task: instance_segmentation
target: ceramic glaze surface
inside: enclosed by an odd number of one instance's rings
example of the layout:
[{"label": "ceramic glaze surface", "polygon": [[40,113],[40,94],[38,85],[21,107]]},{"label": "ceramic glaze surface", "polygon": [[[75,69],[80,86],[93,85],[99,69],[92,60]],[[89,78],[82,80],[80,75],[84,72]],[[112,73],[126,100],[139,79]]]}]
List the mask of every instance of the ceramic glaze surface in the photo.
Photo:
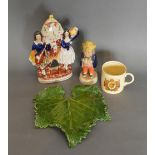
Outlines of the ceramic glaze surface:
[{"label": "ceramic glaze surface", "polygon": [[74,50],[71,45],[73,40],[78,36],[79,32],[78,28],[76,27],[72,27],[68,29],[65,33],[61,25],[53,16],[54,15],[50,15],[49,17],[44,23],[42,27],[41,31],[36,31],[34,34],[34,41],[32,47],[32,51],[30,52],[29,59],[33,66],[37,67],[38,81],[41,83],[50,83],[62,81],[67,79],[71,77],[72,75],[72,66],[70,66],[74,63],[75,59],[75,54]]},{"label": "ceramic glaze surface", "polygon": [[[134,82],[134,75],[131,73],[127,73],[127,69],[125,65],[120,62],[116,61],[111,61],[104,63],[102,67],[102,71],[101,84],[102,88],[106,93],[113,94],[117,94],[123,91],[125,86],[130,84]],[[128,76],[132,76],[130,77],[132,78],[130,82],[126,82],[125,78]]]},{"label": "ceramic glaze surface", "polygon": [[80,62],[82,69],[82,73],[81,71],[80,76],[79,78],[81,83],[85,85],[91,85],[96,83],[98,79],[97,74],[94,69],[97,65],[97,57],[95,52],[96,46],[92,41],[85,41],[82,43],[82,47],[81,62]]}]

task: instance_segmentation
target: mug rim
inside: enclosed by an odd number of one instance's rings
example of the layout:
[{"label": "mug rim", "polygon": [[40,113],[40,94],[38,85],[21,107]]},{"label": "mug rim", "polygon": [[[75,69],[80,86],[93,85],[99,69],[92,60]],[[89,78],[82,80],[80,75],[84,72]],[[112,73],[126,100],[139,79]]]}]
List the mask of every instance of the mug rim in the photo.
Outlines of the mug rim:
[{"label": "mug rim", "polygon": [[[122,62],[118,61],[109,61],[105,62],[102,66],[102,72],[103,72],[111,76],[120,76],[125,74],[126,72],[127,74],[127,68]],[[125,69],[124,73],[117,75],[112,74],[105,72],[103,68],[104,68],[106,64],[108,64],[109,63],[118,63],[122,65]]]}]

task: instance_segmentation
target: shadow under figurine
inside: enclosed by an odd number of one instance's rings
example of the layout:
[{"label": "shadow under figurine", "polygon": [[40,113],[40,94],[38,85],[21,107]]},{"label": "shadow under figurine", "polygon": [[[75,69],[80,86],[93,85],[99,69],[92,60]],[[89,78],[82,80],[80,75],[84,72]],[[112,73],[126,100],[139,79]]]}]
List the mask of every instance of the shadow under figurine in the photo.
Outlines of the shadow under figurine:
[{"label": "shadow under figurine", "polygon": [[80,64],[82,68],[82,73],[81,71],[80,76],[79,78],[81,83],[85,85],[91,85],[96,83],[98,79],[98,77],[96,71],[94,69],[97,65],[97,57],[95,52],[96,46],[92,41],[86,41],[82,43],[82,51]]},{"label": "shadow under figurine", "polygon": [[77,27],[72,27],[68,30],[65,33],[61,25],[53,16],[54,15],[50,15],[43,25],[41,31],[36,31],[34,34],[34,41],[32,47],[32,51],[30,52],[29,59],[32,64],[32,65],[36,66],[38,75],[38,81],[41,83],[49,83],[61,81],[65,80],[71,77],[72,75],[72,68],[71,64],[74,63],[75,59],[75,54],[74,50],[71,45],[73,40],[77,37],[79,32]]}]

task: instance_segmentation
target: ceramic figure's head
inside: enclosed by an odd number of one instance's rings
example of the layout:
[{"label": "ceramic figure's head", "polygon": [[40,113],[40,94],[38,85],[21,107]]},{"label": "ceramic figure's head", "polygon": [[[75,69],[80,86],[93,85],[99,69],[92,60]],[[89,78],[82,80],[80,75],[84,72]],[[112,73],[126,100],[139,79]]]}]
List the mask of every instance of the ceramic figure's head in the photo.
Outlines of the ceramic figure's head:
[{"label": "ceramic figure's head", "polygon": [[41,42],[42,40],[42,33],[40,31],[36,31],[34,34],[34,41]]},{"label": "ceramic figure's head", "polygon": [[70,35],[68,31],[67,30],[64,34],[65,37],[70,37]]},{"label": "ceramic figure's head", "polygon": [[96,45],[91,41],[86,41],[82,43],[82,49],[85,57],[90,57],[94,54],[96,47]]}]

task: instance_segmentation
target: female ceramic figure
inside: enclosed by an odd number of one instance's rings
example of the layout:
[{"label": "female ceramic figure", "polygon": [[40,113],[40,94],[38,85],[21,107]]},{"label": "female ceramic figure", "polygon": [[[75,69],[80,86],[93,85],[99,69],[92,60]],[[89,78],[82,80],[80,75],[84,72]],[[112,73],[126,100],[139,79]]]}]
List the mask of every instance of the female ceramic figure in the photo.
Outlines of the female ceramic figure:
[{"label": "female ceramic figure", "polygon": [[94,69],[97,65],[97,57],[95,53],[96,46],[93,42],[89,41],[85,41],[84,43],[83,41],[82,48],[83,53],[82,51],[81,61],[80,64],[81,62],[82,72],[80,74],[80,82],[86,85],[91,85],[96,83],[98,78],[97,79],[97,74]]},{"label": "female ceramic figure", "polygon": [[77,37],[78,33],[78,29],[77,27],[73,27],[71,28],[67,31],[64,34],[64,38],[61,43],[61,47],[60,56],[59,62],[60,64],[64,64],[64,66],[66,70],[68,69],[68,65],[72,64],[73,62],[74,64],[75,58],[75,54],[74,50],[71,45],[73,40]]}]

